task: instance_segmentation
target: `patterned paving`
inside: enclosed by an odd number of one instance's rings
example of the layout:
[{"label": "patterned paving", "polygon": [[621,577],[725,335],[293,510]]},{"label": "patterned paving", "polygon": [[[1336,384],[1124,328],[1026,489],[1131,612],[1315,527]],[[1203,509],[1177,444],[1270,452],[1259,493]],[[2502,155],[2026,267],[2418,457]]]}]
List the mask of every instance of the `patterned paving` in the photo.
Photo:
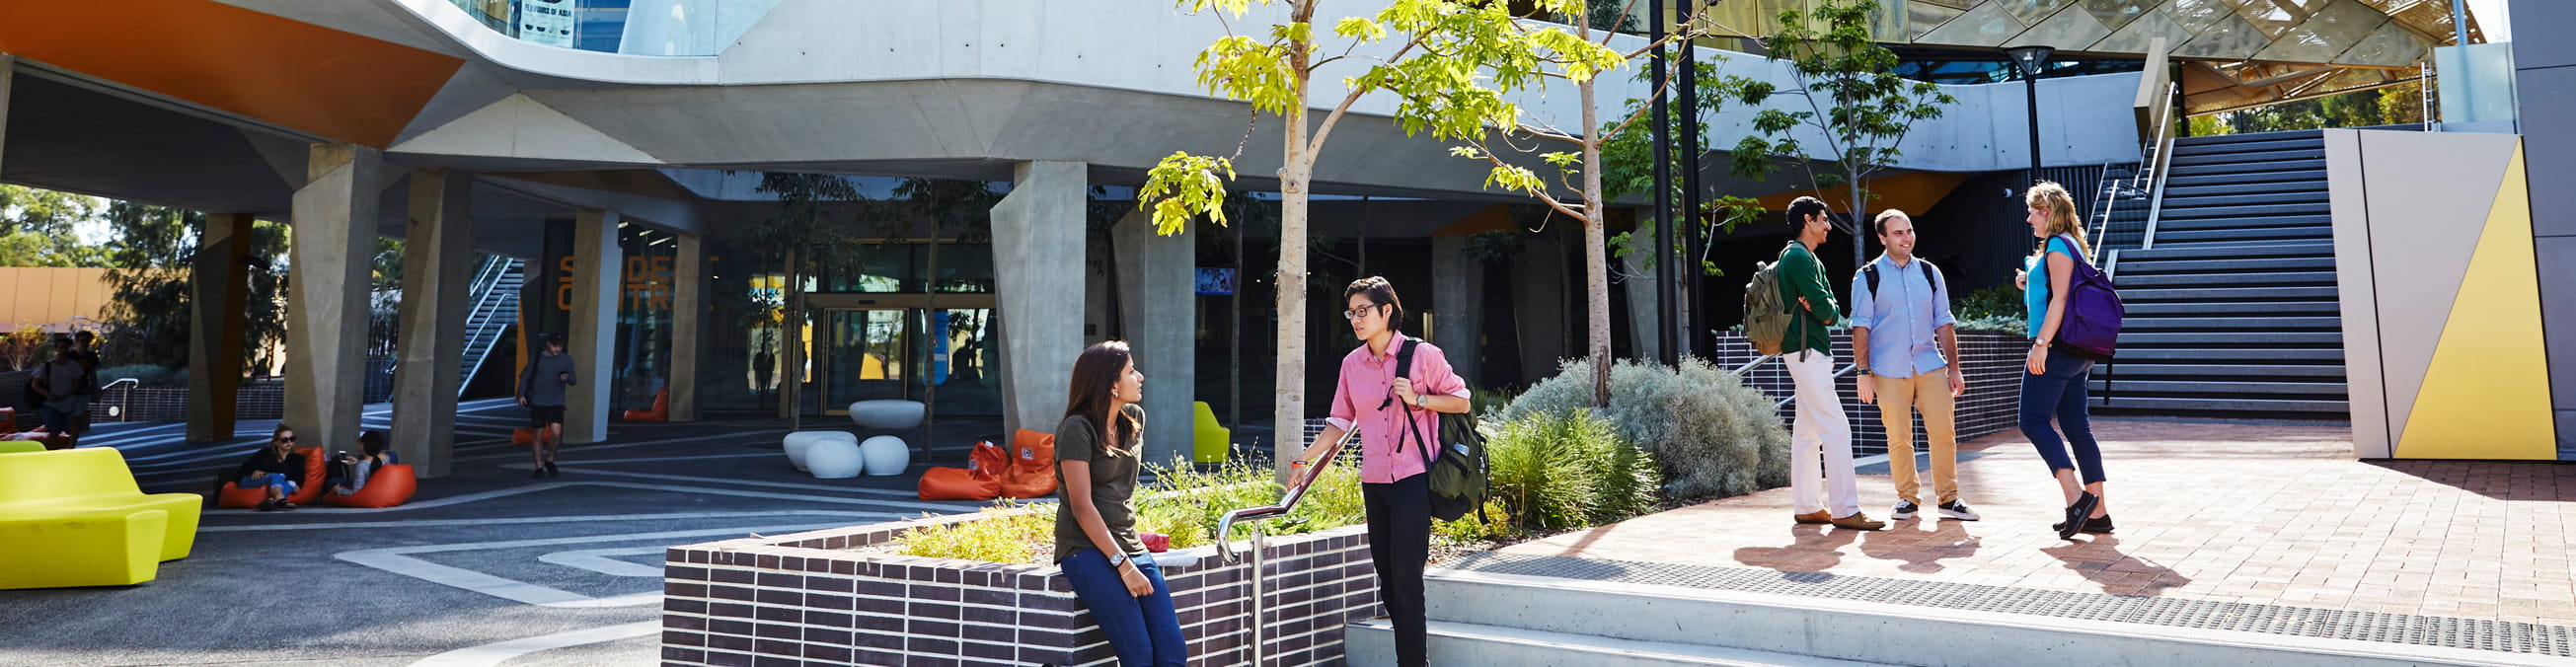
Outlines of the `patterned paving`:
[{"label": "patterned paving", "polygon": [[[1871,533],[1792,524],[1788,489],[1767,490],[1503,549],[1514,556],[1558,556],[1936,582],[2033,590],[2133,596],[2552,626],[2576,625],[2576,509],[2576,465],[2484,462],[2364,462],[2351,459],[2348,430],[2336,427],[2148,420],[2097,420],[2110,478],[2106,494],[2119,532],[2061,542],[2049,528],[2063,501],[2031,446],[2017,433],[1997,434],[1961,445],[1986,455],[1960,464],[1964,500],[1984,515],[1980,523],[1921,519]],[[1883,477],[1861,477],[1864,510],[1882,520],[1894,497]]]}]

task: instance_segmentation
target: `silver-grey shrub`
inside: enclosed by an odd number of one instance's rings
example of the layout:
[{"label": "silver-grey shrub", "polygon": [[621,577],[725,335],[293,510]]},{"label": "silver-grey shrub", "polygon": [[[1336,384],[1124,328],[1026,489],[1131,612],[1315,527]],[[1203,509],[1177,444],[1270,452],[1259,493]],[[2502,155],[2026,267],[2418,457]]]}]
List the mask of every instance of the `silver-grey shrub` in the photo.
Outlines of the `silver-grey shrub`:
[{"label": "silver-grey shrub", "polygon": [[[1647,450],[1663,468],[1671,496],[1681,498],[1737,495],[1787,484],[1787,434],[1774,409],[1774,400],[1699,359],[1685,361],[1681,371],[1653,363],[1628,360],[1619,362],[1612,368],[1610,406],[1594,412],[1611,422],[1629,442]],[[1542,413],[1590,409],[1592,366],[1587,358],[1563,361],[1557,375],[1534,384],[1500,414],[1508,421]]]}]

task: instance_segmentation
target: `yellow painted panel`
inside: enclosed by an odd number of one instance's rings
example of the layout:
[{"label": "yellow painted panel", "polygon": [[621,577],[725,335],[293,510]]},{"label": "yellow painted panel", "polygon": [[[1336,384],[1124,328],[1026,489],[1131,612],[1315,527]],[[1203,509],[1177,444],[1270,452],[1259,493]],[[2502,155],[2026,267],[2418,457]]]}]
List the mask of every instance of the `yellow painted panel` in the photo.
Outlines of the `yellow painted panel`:
[{"label": "yellow painted panel", "polygon": [[2517,148],[2505,173],[2471,261],[2394,455],[2399,459],[2556,459],[2556,443],[2540,314],[2528,195],[2521,149]]}]

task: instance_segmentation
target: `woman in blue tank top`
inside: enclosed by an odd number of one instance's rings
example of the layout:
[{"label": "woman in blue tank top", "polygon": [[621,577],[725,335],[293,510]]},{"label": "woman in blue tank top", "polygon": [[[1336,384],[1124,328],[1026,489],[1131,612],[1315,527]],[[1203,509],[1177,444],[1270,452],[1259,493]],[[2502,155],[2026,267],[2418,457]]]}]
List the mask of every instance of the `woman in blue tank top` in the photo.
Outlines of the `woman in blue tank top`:
[{"label": "woman in blue tank top", "polygon": [[2091,253],[2069,192],[2057,183],[2042,181],[2027,192],[2028,222],[2035,238],[2045,239],[2041,251],[2026,261],[2025,300],[2032,343],[2021,385],[2019,425],[2049,466],[2068,503],[2064,521],[2053,526],[2063,540],[2079,532],[2107,535],[2113,528],[2103,496],[2105,479],[2099,445],[2090,432],[2087,413],[2089,378],[2094,362],[2053,348],[2054,339],[2065,317],[2067,292],[2076,262],[2089,262]]}]

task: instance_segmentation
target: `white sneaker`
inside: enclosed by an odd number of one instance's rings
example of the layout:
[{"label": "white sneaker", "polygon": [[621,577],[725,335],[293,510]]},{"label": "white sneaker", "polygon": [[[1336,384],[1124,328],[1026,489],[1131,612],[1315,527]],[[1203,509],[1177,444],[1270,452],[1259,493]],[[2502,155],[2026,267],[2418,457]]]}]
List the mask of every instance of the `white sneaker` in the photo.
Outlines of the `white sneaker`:
[{"label": "white sneaker", "polygon": [[1963,503],[1953,500],[1938,506],[1939,512],[1946,517],[1956,520],[1971,521],[1979,520],[1980,516],[1973,512]]},{"label": "white sneaker", "polygon": [[1895,520],[1911,520],[1916,518],[1919,507],[1915,502],[1900,500],[1893,508],[1891,512],[1891,518]]}]

